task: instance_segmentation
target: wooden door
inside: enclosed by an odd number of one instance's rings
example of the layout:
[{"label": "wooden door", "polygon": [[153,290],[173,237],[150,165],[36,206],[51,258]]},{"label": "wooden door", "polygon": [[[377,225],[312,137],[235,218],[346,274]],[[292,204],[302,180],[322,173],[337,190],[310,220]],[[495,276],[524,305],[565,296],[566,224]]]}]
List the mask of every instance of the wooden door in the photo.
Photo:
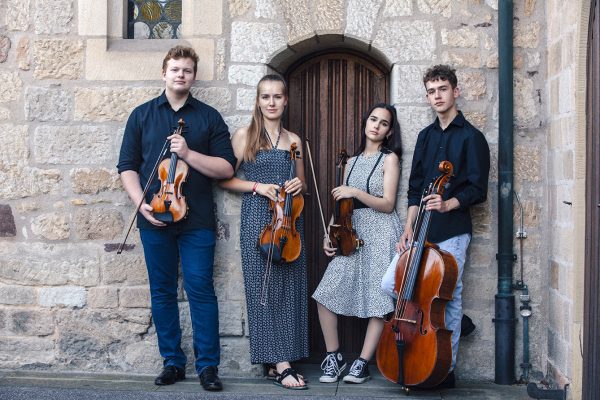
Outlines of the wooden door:
[{"label": "wooden door", "polygon": [[599,0],[592,0],[590,19],[588,57],[587,117],[586,192],[586,226],[584,318],[583,380],[583,400],[600,399],[600,256],[600,140],[600,116],[598,111],[600,107],[600,9]]},{"label": "wooden door", "polygon": [[[304,149],[309,139],[326,225],[333,212],[329,193],[335,184],[335,164],[337,156],[341,149],[346,149],[352,155],[361,143],[359,130],[362,116],[372,104],[388,100],[388,80],[384,69],[356,54],[335,52],[316,56],[303,60],[290,68],[286,75],[289,85],[288,121],[287,126],[302,137]],[[311,172],[305,148],[305,161],[308,190],[305,205],[305,241],[309,276],[308,289],[311,296],[325,271],[328,261],[322,250],[323,229]],[[360,353],[367,321],[344,317],[339,319],[340,346],[347,358],[354,357]],[[311,361],[321,361],[325,348],[318,318],[315,301],[309,298],[309,324]]]}]

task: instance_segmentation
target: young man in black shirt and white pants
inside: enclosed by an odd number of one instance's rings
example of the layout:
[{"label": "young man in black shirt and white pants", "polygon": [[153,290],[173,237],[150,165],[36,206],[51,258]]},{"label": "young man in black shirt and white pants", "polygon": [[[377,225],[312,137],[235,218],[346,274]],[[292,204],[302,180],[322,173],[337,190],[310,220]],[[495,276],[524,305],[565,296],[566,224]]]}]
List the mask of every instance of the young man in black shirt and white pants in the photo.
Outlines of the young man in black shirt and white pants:
[{"label": "young man in black shirt and white pants", "polygon": [[[471,239],[472,230],[470,206],[486,201],[487,194],[490,160],[489,146],[483,134],[466,120],[462,113],[457,109],[456,100],[460,94],[454,69],[444,65],[437,65],[426,71],[423,80],[426,90],[426,98],[438,116],[434,122],[419,133],[413,156],[408,193],[408,210],[406,223],[397,247],[399,252],[405,251],[412,240],[414,224],[424,189],[437,177],[441,174],[438,168],[440,162],[446,160],[451,162],[454,168],[454,175],[443,195],[433,194],[422,199],[427,202],[426,209],[432,211],[428,240],[454,256],[458,266],[458,277],[452,300],[446,304],[445,321],[447,329],[452,330],[452,362],[449,377],[442,383],[443,387],[454,387],[454,371],[461,329],[462,307],[462,275],[468,247]],[[382,281],[382,288],[393,296],[395,269],[391,264]]]}]

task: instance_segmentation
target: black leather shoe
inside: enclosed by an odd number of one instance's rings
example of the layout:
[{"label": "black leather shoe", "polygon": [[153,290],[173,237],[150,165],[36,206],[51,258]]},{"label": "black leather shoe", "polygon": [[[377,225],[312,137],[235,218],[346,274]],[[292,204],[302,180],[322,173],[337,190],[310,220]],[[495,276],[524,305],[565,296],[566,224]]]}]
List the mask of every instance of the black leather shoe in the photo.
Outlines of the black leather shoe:
[{"label": "black leather shoe", "polygon": [[444,380],[440,384],[435,387],[435,389],[451,389],[455,388],[456,383],[454,371],[451,371]]},{"label": "black leather shoe", "polygon": [[202,371],[199,377],[201,384],[204,390],[211,391],[219,391],[223,389],[222,383],[218,376],[218,370],[216,366],[206,366]]},{"label": "black leather shoe", "polygon": [[165,366],[159,376],[155,380],[155,384],[160,386],[165,385],[169,385],[173,384],[178,381],[185,380],[185,370],[171,365],[171,366]]}]

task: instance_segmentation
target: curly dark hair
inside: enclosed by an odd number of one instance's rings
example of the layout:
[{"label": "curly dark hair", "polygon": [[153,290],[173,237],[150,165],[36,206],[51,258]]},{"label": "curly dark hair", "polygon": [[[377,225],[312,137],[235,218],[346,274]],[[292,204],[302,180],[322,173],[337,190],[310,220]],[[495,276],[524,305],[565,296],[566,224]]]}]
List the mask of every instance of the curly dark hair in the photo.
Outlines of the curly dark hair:
[{"label": "curly dark hair", "polygon": [[458,81],[456,75],[456,70],[447,65],[439,64],[441,65],[436,65],[428,69],[425,73],[423,77],[423,82],[426,87],[426,82],[441,80],[445,80],[449,81],[453,89],[456,88]]}]

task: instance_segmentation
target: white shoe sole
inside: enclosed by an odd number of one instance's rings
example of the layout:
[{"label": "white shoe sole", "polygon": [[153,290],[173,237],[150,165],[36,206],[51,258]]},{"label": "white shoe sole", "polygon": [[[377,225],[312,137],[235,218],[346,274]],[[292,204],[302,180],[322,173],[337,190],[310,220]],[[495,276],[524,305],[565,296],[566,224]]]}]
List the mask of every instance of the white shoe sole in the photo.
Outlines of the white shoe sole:
[{"label": "white shoe sole", "polygon": [[344,376],[343,381],[346,383],[360,384],[365,382],[371,379],[371,377],[370,375],[366,377],[360,378],[349,375],[345,375],[347,376]]},{"label": "white shoe sole", "polygon": [[343,364],[339,371],[340,375],[336,376],[337,377],[332,377],[324,375],[323,375],[319,378],[319,382],[324,383],[334,383],[339,381],[341,373],[346,369],[347,365],[346,362],[345,364]]}]

